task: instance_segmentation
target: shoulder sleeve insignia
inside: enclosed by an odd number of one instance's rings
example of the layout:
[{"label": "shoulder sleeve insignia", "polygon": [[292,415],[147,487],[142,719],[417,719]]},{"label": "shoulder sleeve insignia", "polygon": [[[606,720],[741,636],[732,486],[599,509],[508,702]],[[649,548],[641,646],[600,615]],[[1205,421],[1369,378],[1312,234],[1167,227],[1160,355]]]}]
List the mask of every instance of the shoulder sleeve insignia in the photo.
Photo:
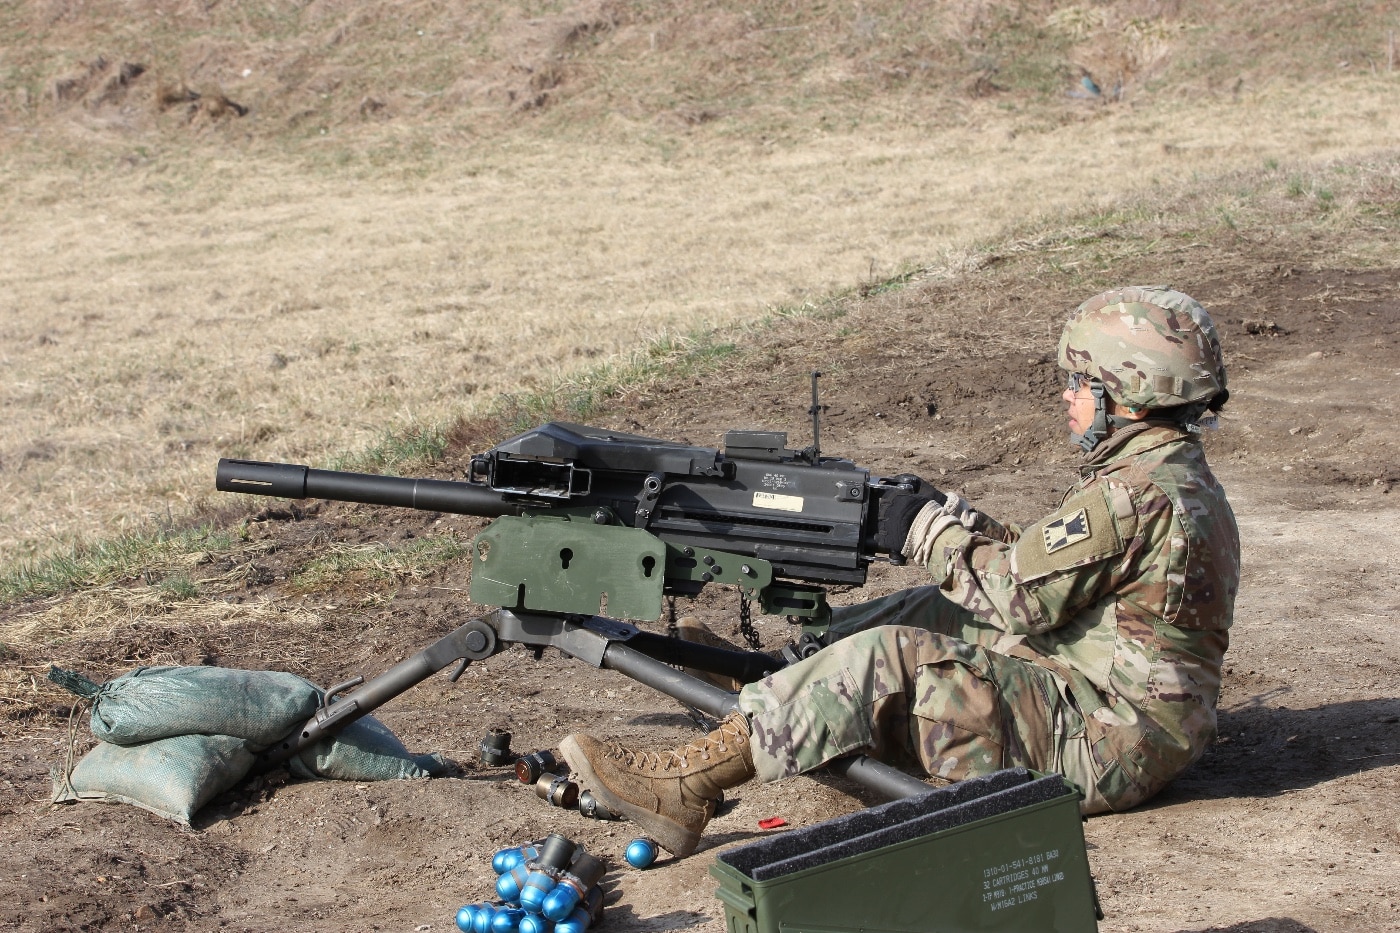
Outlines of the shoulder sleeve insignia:
[{"label": "shoulder sleeve insignia", "polygon": [[1104,484],[1098,483],[1078,492],[1050,516],[1026,529],[1013,547],[1012,556],[1013,572],[1021,583],[1028,583],[1077,567],[1094,563],[1121,553],[1125,546],[1107,498]]},{"label": "shoulder sleeve insignia", "polygon": [[1049,554],[1091,537],[1091,531],[1088,513],[1084,507],[1074,512],[1052,520],[1043,526],[1045,553]]}]

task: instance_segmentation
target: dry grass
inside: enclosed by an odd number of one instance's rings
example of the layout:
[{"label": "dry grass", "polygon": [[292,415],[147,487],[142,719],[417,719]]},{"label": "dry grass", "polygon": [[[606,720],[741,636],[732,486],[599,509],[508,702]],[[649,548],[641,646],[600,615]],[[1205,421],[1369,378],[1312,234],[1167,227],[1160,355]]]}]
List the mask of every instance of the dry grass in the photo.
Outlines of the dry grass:
[{"label": "dry grass", "polygon": [[361,598],[374,602],[385,599],[384,590],[407,580],[418,581],[449,561],[466,558],[470,544],[450,534],[414,539],[410,544],[394,547],[380,542],[356,545],[332,543],[317,557],[308,562],[291,580],[292,587],[312,591],[336,585],[354,584],[367,591]]},{"label": "dry grass", "polygon": [[475,411],[504,391],[528,389],[659,336],[726,324],[901,270],[1035,214],[1109,204],[1132,190],[1176,184],[1232,167],[1334,156],[1400,140],[1400,111],[1384,106],[1393,83],[1363,79],[1240,102],[1116,111],[1047,131],[1017,133],[1014,119],[995,120],[930,137],[891,130],[876,136],[826,136],[774,152],[694,150],[664,160],[642,149],[514,144],[467,166],[442,166],[421,182],[349,177],[266,160],[203,162],[178,158],[76,181],[68,173],[32,171],[4,179],[11,196],[0,220],[0,320],[6,338],[6,436],[0,444],[0,552],[10,557],[43,553],[82,537],[116,534],[185,513],[208,497],[218,456],[324,461],[332,451],[365,446],[391,430]]},{"label": "dry grass", "polygon": [[[1384,23],[1351,24],[1338,4],[1284,11],[1298,36],[1316,36],[1299,74],[1289,74],[1267,36],[1222,44],[1237,11],[1163,4],[838,5],[815,15],[799,4],[528,4],[518,9],[416,2],[389,14],[369,6],[181,5],[165,18],[160,4],[42,4],[8,10],[10,33],[25,38],[0,65],[16,90],[0,104],[9,122],[0,174],[0,324],[6,430],[0,440],[0,557],[9,562],[65,551],[77,542],[173,524],[210,507],[214,461],[226,455],[319,462],[398,433],[481,413],[508,391],[528,391],[621,360],[646,341],[722,327],[903,272],[1033,217],[1113,205],[1123,196],[1266,164],[1310,178],[1307,162],[1394,146],[1400,137],[1395,74],[1376,65]],[[1065,99],[1079,68],[1122,86],[1115,102]],[[257,103],[246,122],[209,109],[220,99]],[[536,85],[546,99],[528,108],[505,92]],[[1318,59],[1354,47],[1347,70]],[[1210,63],[1230,50],[1237,64]]]},{"label": "dry grass", "polygon": [[[1266,19],[1238,0],[1093,0],[985,0],[952,4],[935,0],[836,0],[818,5],[781,0],[675,0],[661,5],[633,0],[524,0],[511,4],[409,0],[397,3],[200,3],[159,0],[48,0],[0,7],[0,34],[13,38],[0,65],[0,115],[25,120],[78,108],[111,129],[210,129],[246,109],[235,135],[284,142],[384,127],[401,140],[426,126],[463,144],[490,138],[503,127],[532,126],[588,138],[607,120],[675,129],[713,124],[734,138],[873,126],[892,119],[928,127],[956,120],[968,98],[993,98],[1012,109],[1061,98],[1087,71],[1113,99],[1252,92],[1277,80],[1311,82],[1340,70],[1375,73],[1395,70],[1389,34],[1399,25],[1387,11],[1346,0],[1274,3]],[[380,155],[395,153],[388,137]]]},{"label": "dry grass", "polygon": [[[292,603],[287,608],[270,603],[232,603],[219,600],[177,596],[158,586],[113,586],[91,589],[46,609],[21,616],[0,630],[0,642],[16,647],[60,646],[68,641],[81,641],[147,620],[161,618],[161,628],[210,627],[278,619],[288,624],[305,624],[315,616],[304,604]],[[218,592],[207,581],[201,581],[201,589],[207,597]]]}]

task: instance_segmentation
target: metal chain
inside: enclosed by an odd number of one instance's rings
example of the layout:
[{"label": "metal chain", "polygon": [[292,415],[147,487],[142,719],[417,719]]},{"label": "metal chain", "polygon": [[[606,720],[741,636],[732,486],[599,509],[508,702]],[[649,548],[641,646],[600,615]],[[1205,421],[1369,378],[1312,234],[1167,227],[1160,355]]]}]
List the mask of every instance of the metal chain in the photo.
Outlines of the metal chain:
[{"label": "metal chain", "polygon": [[678,637],[679,635],[675,603],[675,596],[667,597],[667,625],[666,634],[670,637]]},{"label": "metal chain", "polygon": [[752,623],[751,616],[751,600],[741,591],[740,596],[740,632],[753,651],[758,651],[761,646],[760,638]]}]

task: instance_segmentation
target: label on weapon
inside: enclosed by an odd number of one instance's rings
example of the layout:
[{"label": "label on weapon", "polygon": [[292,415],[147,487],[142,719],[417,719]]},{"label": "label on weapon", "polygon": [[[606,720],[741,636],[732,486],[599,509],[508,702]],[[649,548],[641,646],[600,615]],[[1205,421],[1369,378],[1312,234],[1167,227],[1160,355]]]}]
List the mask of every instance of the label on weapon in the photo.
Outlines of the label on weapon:
[{"label": "label on weapon", "polygon": [[774,509],[792,512],[803,512],[803,501],[802,497],[762,492],[754,492],[753,497],[753,505],[759,508]]}]

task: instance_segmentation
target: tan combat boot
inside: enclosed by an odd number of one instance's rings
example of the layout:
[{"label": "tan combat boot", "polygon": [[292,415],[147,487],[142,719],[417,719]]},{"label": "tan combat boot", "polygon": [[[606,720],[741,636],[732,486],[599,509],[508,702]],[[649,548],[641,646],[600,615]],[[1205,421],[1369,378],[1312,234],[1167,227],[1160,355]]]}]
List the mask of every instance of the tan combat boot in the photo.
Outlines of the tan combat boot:
[{"label": "tan combat boot", "polygon": [[672,751],[638,752],[616,743],[605,744],[583,734],[570,735],[560,742],[559,751],[574,771],[580,788],[592,791],[605,807],[635,823],[662,847],[680,858],[690,854],[698,846],[701,832],[714,813],[715,802],[723,790],[748,781],[755,773],[749,746],[750,726],[743,713],[734,711],[703,739]]},{"label": "tan combat boot", "polygon": [[[677,637],[685,642],[736,651],[746,650],[716,634],[702,622],[693,616],[683,616],[676,621]],[[739,692],[745,684],[736,678],[691,667],[683,667],[684,672],[712,685],[733,693]]]}]

